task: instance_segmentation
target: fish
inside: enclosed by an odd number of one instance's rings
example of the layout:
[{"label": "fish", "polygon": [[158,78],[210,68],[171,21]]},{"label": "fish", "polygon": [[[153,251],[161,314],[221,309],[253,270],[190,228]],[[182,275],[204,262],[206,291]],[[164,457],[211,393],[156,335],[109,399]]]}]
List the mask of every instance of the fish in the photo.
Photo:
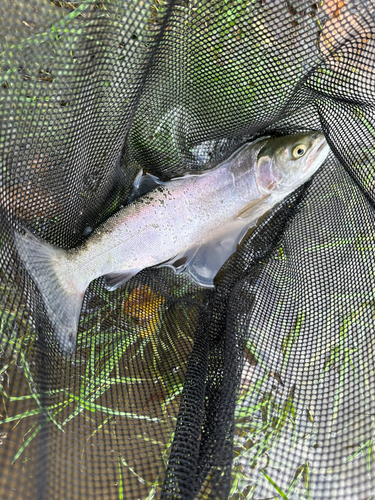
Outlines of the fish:
[{"label": "fish", "polygon": [[[163,182],[140,172],[135,183],[138,197],[121,209],[100,226],[78,247],[67,250],[52,245],[21,227],[14,231],[14,241],[22,263],[39,291],[54,334],[63,353],[72,353],[75,347],[80,314],[86,289],[92,280],[104,276],[107,290],[116,290],[144,268],[168,266],[179,272],[186,272],[198,285],[212,287],[215,276],[224,263],[234,252],[248,230],[264,214],[310,178],[327,158],[329,147],[323,134],[315,131],[302,134],[278,137],[262,137],[242,145],[228,158],[203,173],[193,173]],[[150,187],[150,179],[154,182],[151,190],[140,196],[142,181]]]}]

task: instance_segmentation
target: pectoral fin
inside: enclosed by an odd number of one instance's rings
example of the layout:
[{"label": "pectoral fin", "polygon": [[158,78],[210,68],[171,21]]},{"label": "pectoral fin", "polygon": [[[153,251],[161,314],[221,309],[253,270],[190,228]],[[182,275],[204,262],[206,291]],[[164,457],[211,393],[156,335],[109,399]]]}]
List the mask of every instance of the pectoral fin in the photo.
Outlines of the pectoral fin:
[{"label": "pectoral fin", "polygon": [[236,229],[218,238],[212,240],[198,248],[194,256],[186,267],[186,271],[194,281],[203,286],[213,287],[213,280],[220,269],[226,261],[236,250],[238,245],[250,226],[249,224],[240,224]]},{"label": "pectoral fin", "polygon": [[252,216],[250,215],[254,215],[254,209],[258,203],[259,204],[264,198],[263,196],[263,198],[259,198],[255,200],[252,201],[243,207],[237,215],[238,218],[246,218]]},{"label": "pectoral fin", "polygon": [[[186,272],[199,286],[213,287],[213,281],[217,273],[226,261],[236,250],[237,246],[251,225],[248,220],[239,221],[235,229],[230,232],[212,240],[201,246],[190,248],[176,256],[168,261],[161,264],[157,267],[169,266],[177,273]],[[257,222],[255,218],[253,225]]]}]

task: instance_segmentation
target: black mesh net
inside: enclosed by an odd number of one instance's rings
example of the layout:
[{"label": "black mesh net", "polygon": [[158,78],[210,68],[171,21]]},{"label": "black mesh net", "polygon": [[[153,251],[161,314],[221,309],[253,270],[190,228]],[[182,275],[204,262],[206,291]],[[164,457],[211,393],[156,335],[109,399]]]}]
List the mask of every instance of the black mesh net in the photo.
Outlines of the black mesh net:
[{"label": "black mesh net", "polygon": [[[371,2],[352,0],[304,0],[130,1],[4,0],[0,4],[0,100],[1,104],[0,159],[0,288],[0,497],[12,499],[274,499],[338,499],[367,500],[375,498],[375,387],[374,378],[375,258],[374,165],[375,137],[375,5]],[[51,244],[65,249],[79,247],[93,230],[129,202],[137,173],[142,170],[165,181],[193,171],[210,170],[245,141],[264,136],[283,136],[312,130],[323,132],[332,151],[316,174],[269,212],[217,274],[213,288],[199,286],[188,276],[166,267],[144,269],[115,291],[108,291],[102,277],[92,281],[84,296],[75,349],[68,356],[60,348],[38,287],[28,273],[14,242],[15,234],[23,228]]]}]

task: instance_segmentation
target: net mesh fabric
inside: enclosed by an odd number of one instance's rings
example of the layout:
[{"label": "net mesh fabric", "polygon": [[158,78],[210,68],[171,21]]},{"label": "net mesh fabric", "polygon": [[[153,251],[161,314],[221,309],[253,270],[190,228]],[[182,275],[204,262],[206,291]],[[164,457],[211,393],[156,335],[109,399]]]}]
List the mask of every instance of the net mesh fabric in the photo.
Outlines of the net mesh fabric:
[{"label": "net mesh fabric", "polygon": [[[10,0],[0,5],[1,82],[0,181],[0,348],[0,432],[0,497],[12,499],[121,498],[205,499],[326,498],[365,500],[375,497],[374,468],[374,203],[374,3],[338,0],[316,2],[271,0],[199,2],[43,1]],[[101,278],[91,283],[85,295],[75,352],[68,358],[58,348],[38,291],[19,259],[12,233],[20,225],[49,242],[66,249],[79,245],[93,229],[128,202],[136,174],[141,169],[166,180],[191,171],[209,169],[244,140],[263,135],[283,135],[308,130],[323,130],[332,152],[315,176],[272,211],[220,270],[213,289],[205,289],[167,268],[143,270],[119,290],[108,293]]]}]

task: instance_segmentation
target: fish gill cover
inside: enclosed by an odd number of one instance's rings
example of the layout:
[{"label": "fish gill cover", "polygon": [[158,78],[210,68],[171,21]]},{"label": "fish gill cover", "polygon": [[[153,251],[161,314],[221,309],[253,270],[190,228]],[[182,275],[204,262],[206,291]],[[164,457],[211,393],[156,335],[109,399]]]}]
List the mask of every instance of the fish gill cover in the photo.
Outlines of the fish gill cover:
[{"label": "fish gill cover", "polygon": [[[0,3],[0,290],[0,497],[12,499],[267,499],[375,499],[374,376],[375,263],[374,188],[375,5],[369,1],[324,0],[176,1],[124,1],[7,0]],[[271,211],[220,270],[211,289],[198,286],[186,275],[167,268],[146,268],[115,291],[107,291],[103,277],[92,282],[85,293],[74,352],[67,356],[59,347],[42,298],[17,251],[14,234],[24,228],[46,242],[65,249],[75,248],[133,196],[133,185],[140,169],[165,181],[192,172],[210,170],[244,142],[264,136],[299,134],[310,131],[323,132],[332,151],[317,173]]]}]

